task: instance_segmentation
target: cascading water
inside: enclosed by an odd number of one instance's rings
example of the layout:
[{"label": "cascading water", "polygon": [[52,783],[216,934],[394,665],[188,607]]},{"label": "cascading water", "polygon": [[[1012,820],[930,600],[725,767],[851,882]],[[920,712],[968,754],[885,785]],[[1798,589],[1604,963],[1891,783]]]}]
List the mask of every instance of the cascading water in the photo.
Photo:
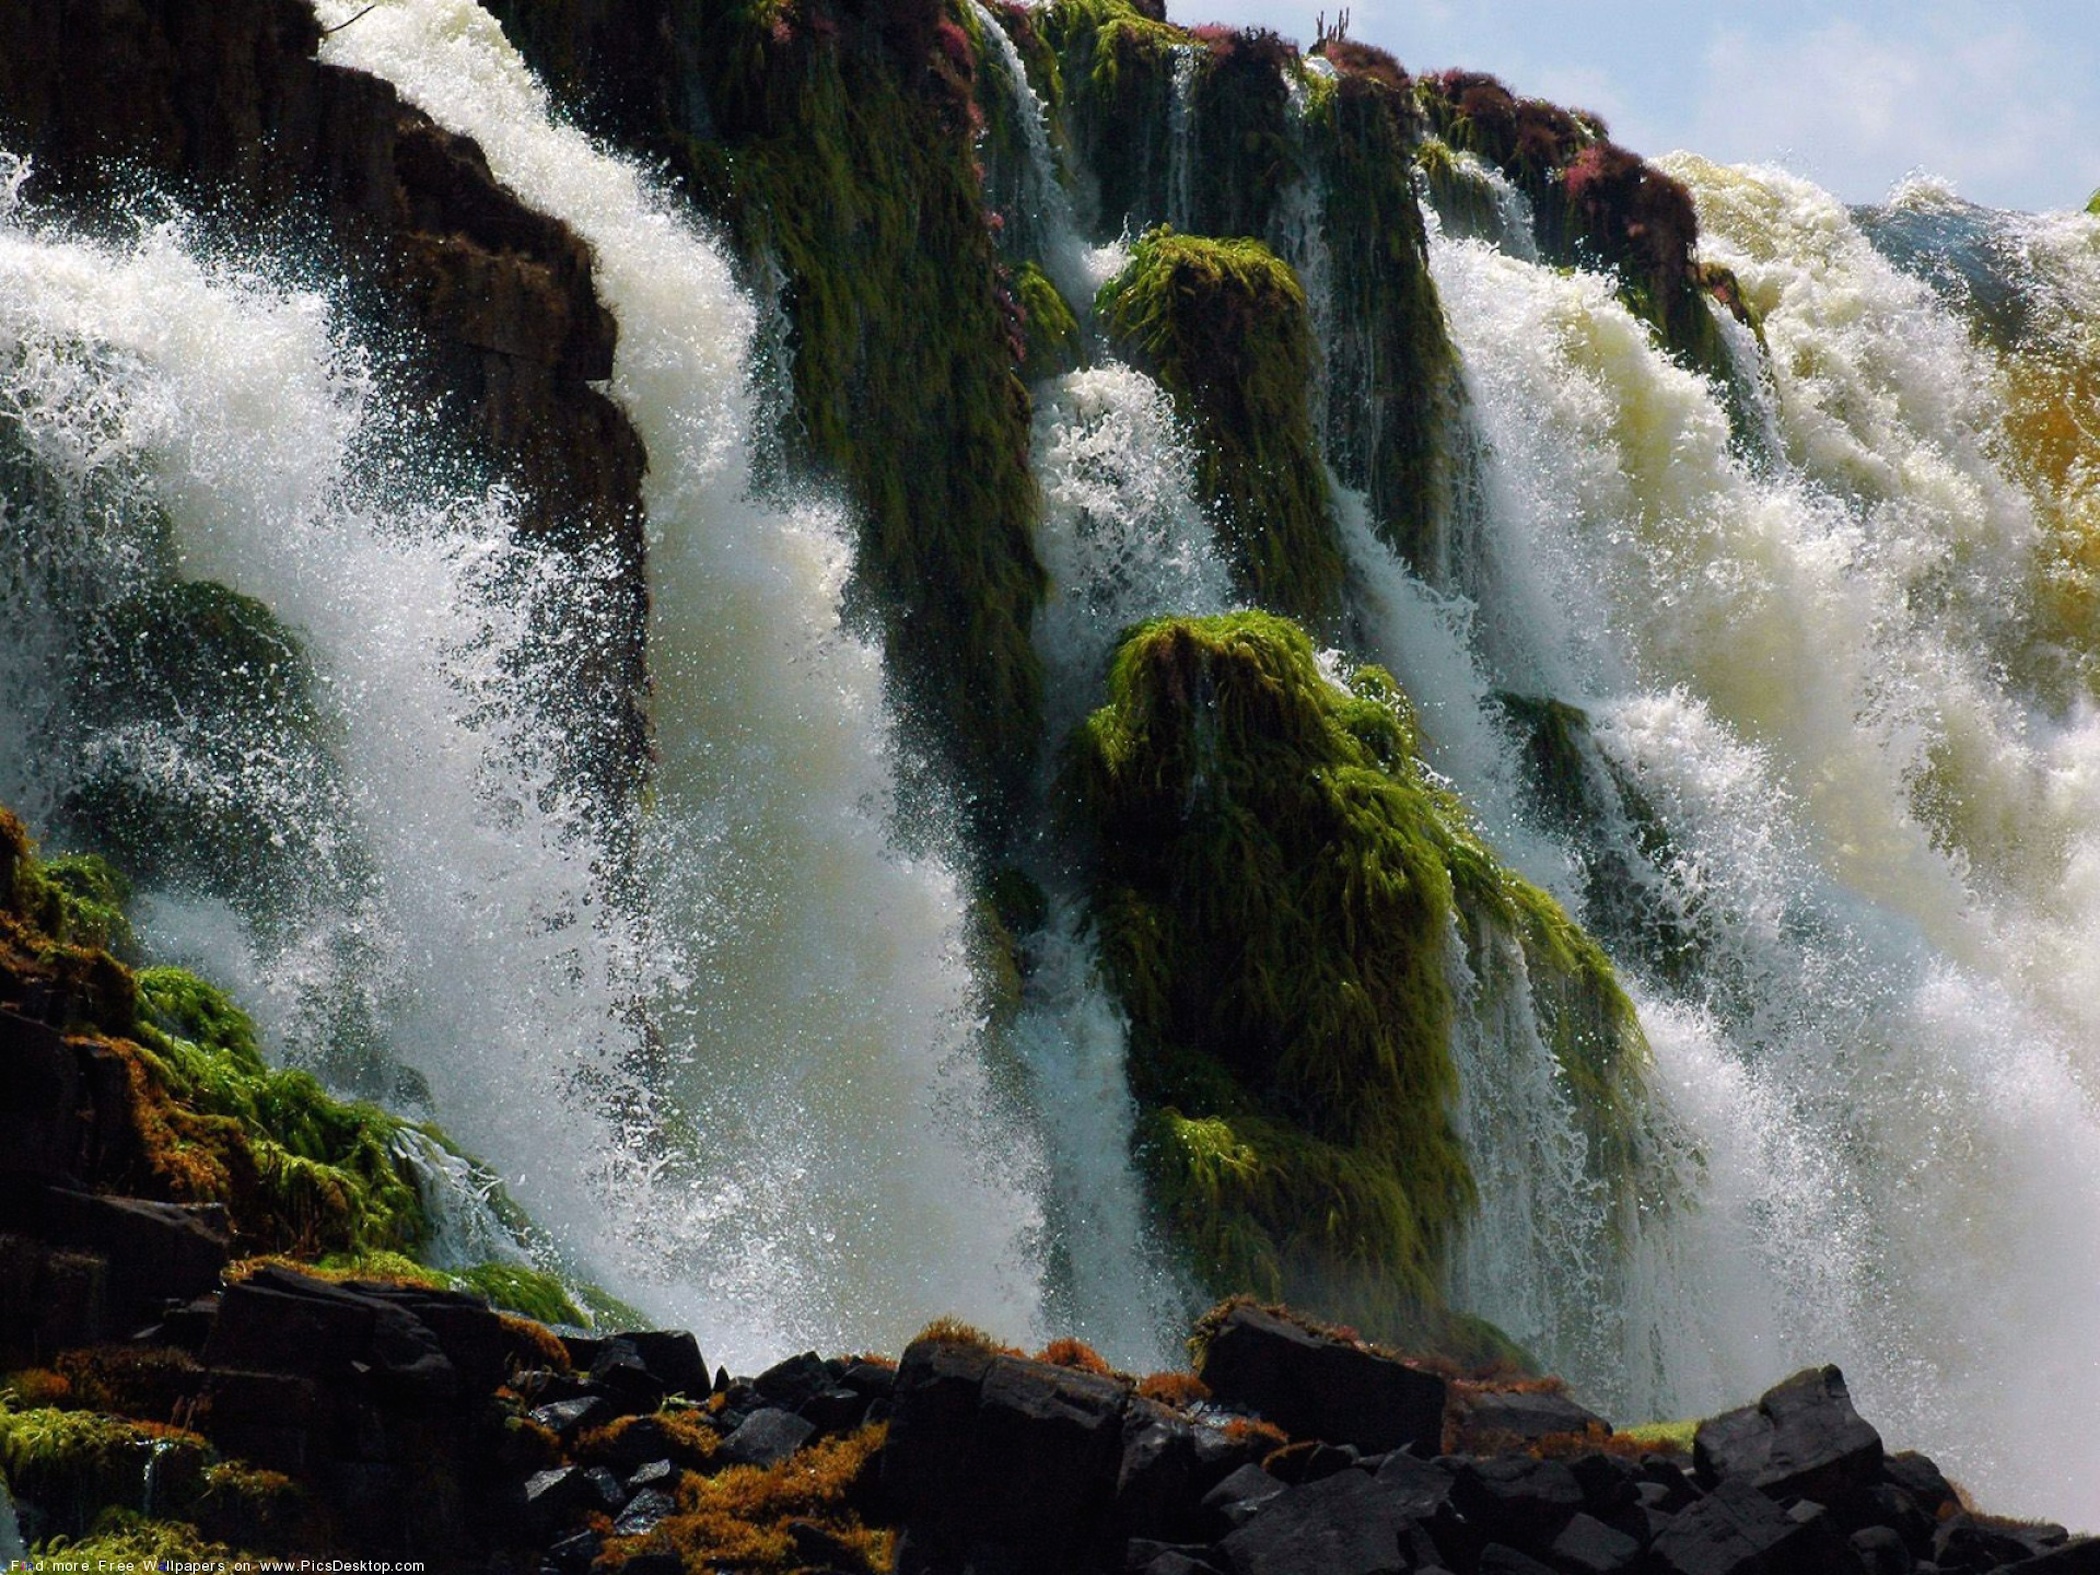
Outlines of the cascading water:
[{"label": "cascading water", "polygon": [[[2091,1514],[2093,1369],[2081,1349],[2100,1272],[2091,1235],[2100,1140],[2078,1047],[2095,1042],[2091,991],[2062,981],[2082,960],[2094,723],[2085,701],[2051,707],[2007,677],[2036,629],[2026,598],[2040,538],[2028,499],[1996,463],[1995,380],[1958,323],[1880,258],[1837,204],[1804,182],[1681,159],[1672,167],[1698,194],[1709,254],[1737,269],[1765,317],[1782,458],[1766,467],[1733,452],[1720,393],[1672,364],[1599,278],[1548,271],[1475,242],[1438,239],[1433,263],[1491,455],[1481,556],[1461,568],[1463,587],[1489,609],[1476,644],[1495,680],[1585,705],[1604,754],[1635,783],[1669,840],[1662,871],[1701,949],[1688,984],[1635,976],[1662,1106],[1698,1158],[1682,1205],[1638,1237],[1619,1372],[1568,1370],[1633,1409],[1698,1411],[1812,1360],[1837,1359],[1891,1437],[1930,1449],[1994,1502]],[[2066,1443],[2046,1462],[2019,1446],[2038,1435]]]},{"label": "cascading water", "polygon": [[622,336],[611,389],[648,444],[651,705],[661,760],[641,847],[652,956],[645,1000],[664,1073],[667,1112],[627,1267],[665,1287],[659,1297],[718,1343],[756,1355],[785,1339],[834,1347],[903,1335],[910,1321],[942,1308],[1017,1332],[1035,1322],[1030,1140],[978,1071],[972,1055],[978,1010],[963,953],[962,900],[952,871],[893,853],[885,827],[890,780],[879,657],[837,623],[848,552],[839,511],[822,503],[768,504],[751,497],[752,419],[745,367],[755,316],[720,255],[636,172],[562,126],[492,20],[466,0],[384,6],[329,40],[326,58],[380,74],[442,124],[476,138],[504,183],[587,239]]}]

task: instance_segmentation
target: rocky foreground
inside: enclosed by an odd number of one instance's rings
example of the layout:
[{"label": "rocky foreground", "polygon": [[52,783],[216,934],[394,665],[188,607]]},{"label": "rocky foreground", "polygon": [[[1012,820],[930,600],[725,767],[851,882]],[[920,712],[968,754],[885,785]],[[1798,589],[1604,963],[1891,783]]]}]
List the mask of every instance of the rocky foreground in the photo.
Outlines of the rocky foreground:
[{"label": "rocky foreground", "polygon": [[[750,1379],[711,1373],[692,1335],[671,1331],[580,1336],[496,1311],[473,1295],[265,1266],[166,1307],[130,1338],[66,1351],[51,1367],[17,1370],[0,1422],[0,1444],[25,1542],[59,1556],[227,1559],[241,1554],[422,1559],[430,1569],[540,1572],[766,1570],[840,1573],[1139,1571],[1167,1575],[1364,1575],[1399,1572],[1709,1575],[2100,1570],[2100,1541],[1974,1513],[1929,1459],[1886,1452],[1833,1367],[1802,1372],[1751,1405],[1698,1424],[1689,1452],[1666,1430],[1621,1434],[1547,1384],[1500,1385],[1445,1376],[1255,1304],[1226,1304],[1198,1327],[1196,1370],[1132,1381],[1069,1341],[1028,1359],[956,1324],[931,1327],[898,1361],[795,1356]],[[212,1223],[168,1204],[52,1198],[33,1237],[18,1205],[0,1250],[84,1291],[71,1311],[108,1316],[160,1271],[189,1272]],[[31,1331],[16,1321],[6,1333],[17,1354]]]}]

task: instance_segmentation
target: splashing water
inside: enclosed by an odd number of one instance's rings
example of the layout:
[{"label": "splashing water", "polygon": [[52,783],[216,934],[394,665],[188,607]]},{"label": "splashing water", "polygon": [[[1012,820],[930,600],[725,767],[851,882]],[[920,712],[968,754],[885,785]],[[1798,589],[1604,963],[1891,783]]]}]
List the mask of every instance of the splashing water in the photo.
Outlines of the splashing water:
[{"label": "splashing water", "polygon": [[2096,1027],[2089,959],[2094,721],[2086,703],[2051,707],[2009,675],[2035,627],[2028,593],[2040,537],[2029,498],[1999,466],[1994,372],[1925,286],[1891,269],[1837,203],[1800,180],[1679,157],[1670,167],[1698,196],[1709,254],[1738,271],[1772,346],[1769,416],[1781,453],[1767,466],[1731,453],[1721,393],[1671,364],[1598,278],[1559,275],[1466,241],[1438,239],[1432,260],[1491,454],[1483,541],[1460,575],[1485,609],[1476,645],[1496,677],[1588,706],[1601,749],[1635,781],[1670,840],[1664,875],[1701,935],[1701,963],[1688,988],[1635,979],[1663,1114],[1683,1132],[1684,1205],[1640,1233],[1622,1351],[1601,1370],[1578,1354],[1569,1371],[1619,1406],[1680,1413],[1713,1407],[1813,1360],[1838,1360],[1892,1441],[1927,1448],[1994,1504],[2100,1516],[2089,1427],[2100,1376],[2084,1344],[2100,1292],[2100,1256],[2088,1227],[2100,1202],[2100,1131],[2085,1084]]},{"label": "splashing water", "polygon": [[546,100],[490,18],[467,0],[418,0],[383,7],[329,41],[326,58],[382,75],[443,125],[477,139],[497,176],[534,206],[568,222],[595,250],[600,288],[622,326],[612,389],[652,454],[648,483],[652,710],[662,758],[643,848],[654,986],[647,996],[672,1116],[659,1128],[626,1240],[625,1283],[645,1274],[704,1337],[754,1356],[786,1340],[833,1347],[899,1339],[936,1310],[1021,1332],[1036,1318],[1031,1141],[976,1068],[973,986],[962,954],[962,900],[952,871],[893,853],[885,828],[890,786],[879,654],[839,628],[838,600],[849,561],[842,518],[824,502],[776,506],[750,496],[751,403],[745,375],[754,314],[722,258],[636,170],[555,123]]}]

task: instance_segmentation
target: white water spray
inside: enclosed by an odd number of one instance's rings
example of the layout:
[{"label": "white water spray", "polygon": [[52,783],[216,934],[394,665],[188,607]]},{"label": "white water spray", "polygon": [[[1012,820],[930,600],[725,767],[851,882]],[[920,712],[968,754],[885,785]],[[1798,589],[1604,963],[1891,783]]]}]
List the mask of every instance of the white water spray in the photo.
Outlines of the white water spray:
[{"label": "white water spray", "polygon": [[1834,202],[1802,182],[1678,161],[1700,199],[1710,253],[1736,269],[1765,317],[1785,463],[1761,468],[1731,453],[1718,392],[1670,364],[1599,279],[1555,274],[1463,241],[1438,240],[1433,261],[1491,453],[1484,558],[1464,570],[1493,619],[1478,640],[1490,669],[1593,710],[1603,747],[1635,780],[1672,838],[1672,882],[1702,917],[1705,951],[1697,993],[1642,1001],[1664,1112],[1686,1130],[1702,1162],[1688,1207],[1641,1234],[1622,1374],[1589,1379],[1634,1408],[1694,1412],[1740,1396],[1810,1360],[1838,1360],[1891,1441],[1929,1449],[1994,1505],[2097,1516],[2089,1427],[2100,1378],[2084,1344],[2099,1297],[2100,1128],[2081,1082],[2096,1033],[2090,992],[2074,1006],[2038,957],[2086,968],[2069,937],[2092,932],[2078,864],[2100,812],[2086,790],[2095,730],[2087,710],[2038,711],[1993,659],[2018,639],[2036,534],[2028,503],[1992,461],[1994,388],[1963,333],[1923,290],[1882,263]]},{"label": "white water spray", "polygon": [[893,1345],[932,1313],[948,1311],[1018,1335],[1034,1329],[1032,1142],[1001,1107],[974,1060],[976,1009],[962,950],[962,898],[951,870],[894,853],[887,837],[890,779],[879,654],[840,630],[838,603],[849,561],[844,522],[830,504],[772,505],[751,497],[752,416],[746,366],[755,318],[721,254],[639,172],[563,126],[492,20],[467,0],[401,0],[329,38],[325,58],[380,74],[447,128],[475,137],[500,180],[588,240],[622,334],[611,389],[648,445],[651,705],[662,759],[642,853],[652,939],[647,995],[667,1094],[663,1123],[614,1184],[632,1211],[617,1248],[626,1285],[648,1276],[656,1300],[734,1356],[757,1357],[786,1343]]}]

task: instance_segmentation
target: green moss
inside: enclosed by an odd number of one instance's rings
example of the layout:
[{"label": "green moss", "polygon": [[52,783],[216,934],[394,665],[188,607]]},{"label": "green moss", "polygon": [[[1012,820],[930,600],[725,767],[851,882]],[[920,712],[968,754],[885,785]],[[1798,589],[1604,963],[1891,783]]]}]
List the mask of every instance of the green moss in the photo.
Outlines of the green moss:
[{"label": "green moss", "polygon": [[1579,708],[1551,699],[1498,692],[1493,698],[1526,758],[1525,791],[1539,820],[1581,852],[1583,907],[1587,921],[1617,955],[1636,960],[1648,976],[1683,989],[1712,978],[1713,941],[1695,912],[1687,912],[1676,873],[1682,858],[1661,819],[1635,782],[1595,745],[1589,716]]},{"label": "green moss", "polygon": [[1367,666],[1330,680],[1301,630],[1268,614],[1142,624],[1116,654],[1107,704],[1075,734],[1063,782],[1074,817],[1093,845],[1092,908],[1105,972],[1131,1022],[1131,1079],[1145,1113],[1141,1152],[1154,1194],[1197,1274],[1214,1290],[1282,1298],[1392,1340],[1433,1343],[1483,1362],[1516,1360],[1501,1341],[1441,1305],[1443,1251],[1473,1205],[1473,1183],[1448,1112],[1457,1092],[1447,951],[1454,937],[1476,954],[1499,934],[1523,948],[1534,1006],[1589,1137],[1596,1173],[1631,1186],[1645,1045],[1604,953],[1542,892],[1505,870],[1476,836],[1461,805],[1419,765],[1413,710],[1387,673]]},{"label": "green moss", "polygon": [[1014,294],[1023,315],[1026,349],[1024,367],[1031,381],[1061,376],[1081,363],[1083,349],[1079,325],[1068,303],[1040,267],[1028,261],[1014,270]]},{"label": "green moss", "polygon": [[12,1409],[0,1404],[0,1461],[13,1494],[25,1510],[25,1535],[44,1553],[63,1553],[71,1558],[227,1557],[224,1541],[288,1550],[311,1543],[312,1507],[304,1492],[283,1475],[220,1458],[203,1438],[183,1430],[74,1410]]},{"label": "green moss", "polygon": [[1326,458],[1342,482],[1365,493],[1373,525],[1403,559],[1434,579],[1440,572],[1442,526],[1456,508],[1459,480],[1452,461],[1452,436],[1460,427],[1463,397],[1458,365],[1428,265],[1426,230],[1409,171],[1416,124],[1412,98],[1396,65],[1375,51],[1360,47],[1339,52],[1346,66],[1330,94],[1310,100],[1306,124],[1307,158],[1319,175],[1325,198],[1320,218],[1329,267],[1329,307],[1337,327],[1327,347]]},{"label": "green moss", "polygon": [[501,0],[493,9],[555,86],[592,110],[597,124],[661,157],[718,223],[785,313],[792,405],[779,411],[787,458],[841,479],[862,528],[849,612],[883,634],[908,727],[982,830],[998,836],[1029,793],[1040,724],[1040,671],[1028,629],[1047,585],[1031,541],[1038,503],[1027,463],[1031,405],[1015,370],[999,256],[986,218],[976,159],[972,23],[961,0],[900,0],[877,6],[849,0],[670,0],[661,46],[635,52],[618,18],[569,0]]},{"label": "green moss", "polygon": [[1251,1286],[1382,1331],[1415,1327],[1435,1300],[1442,1246],[1472,1203],[1472,1183],[1447,1111],[1457,1087],[1447,1041],[1452,1004],[1443,962],[1453,905],[1448,826],[1412,759],[1412,721],[1385,675],[1365,669],[1349,693],[1322,677],[1303,632],[1266,614],[1141,625],[1116,655],[1107,705],[1075,737],[1067,782],[1097,848],[1094,905],[1105,968],[1132,1022],[1133,1085],[1149,1110],[1146,1159],[1158,1195],[1199,1269],[1223,1292]]},{"label": "green moss", "polygon": [[372,1105],[335,1100],[309,1073],[267,1067],[256,1046],[252,1025],[224,993],[181,969],[151,968],[138,975],[142,1144],[146,1164],[164,1185],[189,1201],[223,1201],[249,1249],[306,1255],[414,1248],[428,1226],[413,1174],[399,1156],[397,1139],[405,1123]]},{"label": "green moss", "polygon": [[1137,226],[1168,214],[1169,154],[1167,140],[1176,53],[1198,48],[1187,31],[1144,15],[1125,0],[1058,0],[1038,13],[1037,28],[1059,61],[1063,97],[1061,121],[1081,162],[1093,179],[1088,216],[1097,231],[1113,234],[1133,220]]},{"label": "green moss", "polygon": [[121,1508],[104,1511],[86,1535],[76,1538],[60,1536],[37,1543],[32,1553],[52,1561],[49,1567],[88,1570],[153,1570],[171,1568],[177,1561],[201,1568],[221,1568],[242,1555],[227,1545],[205,1537],[197,1527],[186,1522],[164,1519],[152,1519]]},{"label": "green moss", "polygon": [[1203,234],[1271,236],[1286,189],[1303,174],[1302,149],[1292,121],[1291,86],[1300,71],[1297,48],[1267,29],[1228,30],[1207,28],[1200,31],[1205,45],[1190,84],[1190,110],[1196,142],[1191,162],[1186,227]]},{"label": "green moss", "polygon": [[1338,607],[1343,564],[1308,403],[1314,356],[1305,296],[1294,273],[1257,240],[1186,237],[1162,226],[1139,238],[1127,268],[1103,288],[1096,306],[1104,326],[1123,351],[1158,376],[1187,422],[1198,450],[1198,485],[1239,578],[1249,596],[1296,617],[1315,622],[1331,619]]},{"label": "green moss", "polygon": [[549,1274],[515,1263],[488,1263],[461,1271],[454,1277],[457,1283],[486,1297],[493,1306],[550,1324],[586,1325],[592,1320],[577,1304],[562,1281]]}]

